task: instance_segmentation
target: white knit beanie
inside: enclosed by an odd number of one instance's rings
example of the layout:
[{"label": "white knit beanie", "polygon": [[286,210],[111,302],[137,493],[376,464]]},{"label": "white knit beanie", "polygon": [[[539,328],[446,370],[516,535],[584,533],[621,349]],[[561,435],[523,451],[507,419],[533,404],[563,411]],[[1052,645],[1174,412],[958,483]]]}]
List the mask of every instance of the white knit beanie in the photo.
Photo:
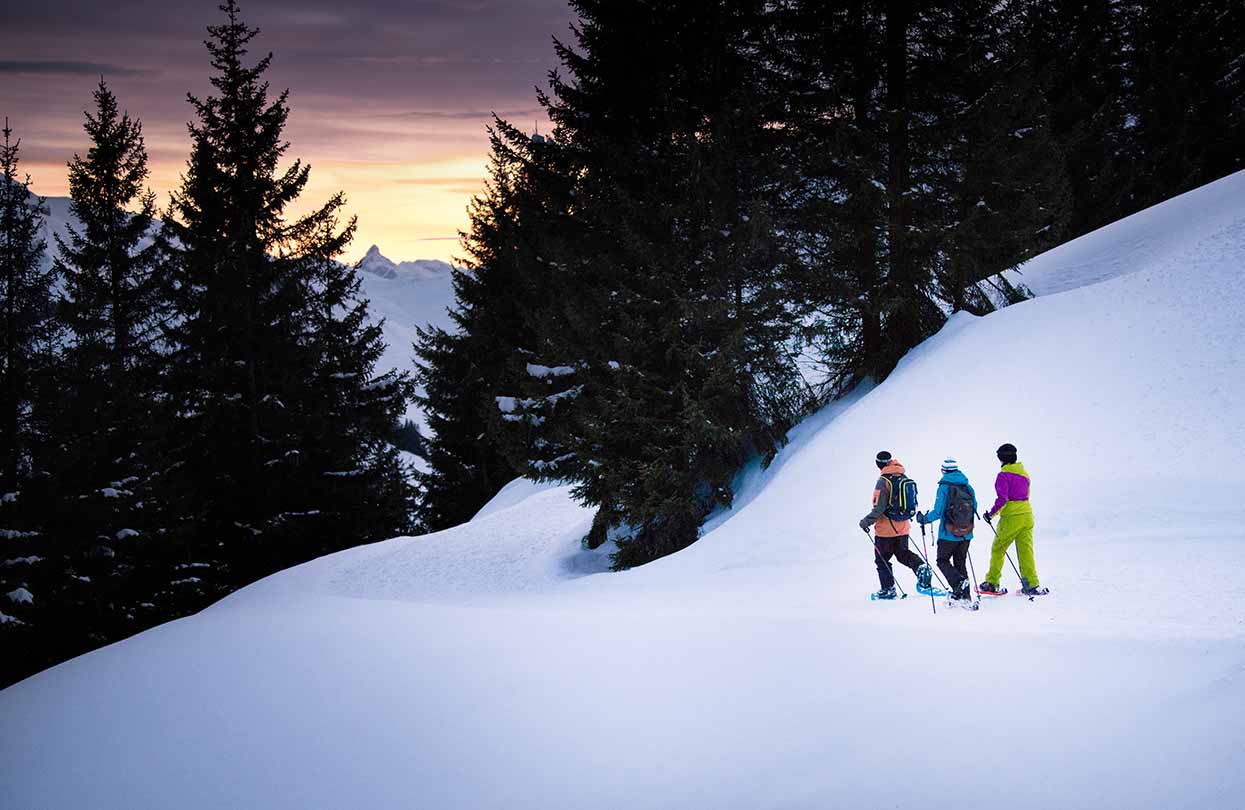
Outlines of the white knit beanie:
[{"label": "white knit beanie", "polygon": [[958,462],[953,458],[947,458],[942,462],[941,469],[943,473],[958,471]]}]

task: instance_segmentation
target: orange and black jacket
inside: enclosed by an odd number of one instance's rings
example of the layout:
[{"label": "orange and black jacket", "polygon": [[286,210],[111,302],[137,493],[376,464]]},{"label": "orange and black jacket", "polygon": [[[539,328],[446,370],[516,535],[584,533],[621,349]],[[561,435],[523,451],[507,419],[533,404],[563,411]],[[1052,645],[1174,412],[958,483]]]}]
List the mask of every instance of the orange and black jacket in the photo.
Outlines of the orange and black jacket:
[{"label": "orange and black jacket", "polygon": [[876,537],[882,538],[903,537],[909,536],[910,520],[897,521],[887,517],[884,513],[888,505],[891,491],[891,483],[885,476],[892,475],[904,475],[906,471],[897,459],[893,459],[882,470],[873,492],[873,508],[865,520],[874,527]]}]

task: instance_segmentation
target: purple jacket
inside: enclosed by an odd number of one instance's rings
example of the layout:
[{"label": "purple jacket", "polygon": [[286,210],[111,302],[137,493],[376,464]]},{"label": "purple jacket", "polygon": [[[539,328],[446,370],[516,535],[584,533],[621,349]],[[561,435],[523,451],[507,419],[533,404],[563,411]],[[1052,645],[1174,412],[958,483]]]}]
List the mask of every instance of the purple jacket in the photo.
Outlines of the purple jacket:
[{"label": "purple jacket", "polygon": [[1031,512],[1029,502],[1030,488],[1030,480],[1026,470],[1020,463],[1006,464],[996,477],[995,486],[997,497],[993,505],[988,511],[988,515],[1000,514],[1011,503],[1011,507],[1006,509],[1007,513]]}]

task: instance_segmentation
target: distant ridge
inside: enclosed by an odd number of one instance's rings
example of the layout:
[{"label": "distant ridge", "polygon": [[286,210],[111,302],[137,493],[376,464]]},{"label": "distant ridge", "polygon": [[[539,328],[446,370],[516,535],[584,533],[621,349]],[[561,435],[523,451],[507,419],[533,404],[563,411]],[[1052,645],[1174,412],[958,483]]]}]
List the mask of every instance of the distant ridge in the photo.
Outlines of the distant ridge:
[{"label": "distant ridge", "polygon": [[354,265],[356,269],[385,279],[428,280],[448,277],[452,269],[448,263],[438,260],[419,260],[396,263],[384,256],[376,245],[372,245],[362,259]]}]

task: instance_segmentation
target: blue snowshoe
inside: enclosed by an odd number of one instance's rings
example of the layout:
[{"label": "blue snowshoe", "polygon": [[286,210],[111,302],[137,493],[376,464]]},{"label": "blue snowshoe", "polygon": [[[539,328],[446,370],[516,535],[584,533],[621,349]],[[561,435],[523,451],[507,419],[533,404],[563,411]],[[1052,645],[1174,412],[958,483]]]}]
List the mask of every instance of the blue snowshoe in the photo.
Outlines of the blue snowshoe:
[{"label": "blue snowshoe", "polygon": [[932,585],[932,568],[927,564],[922,564],[917,570],[916,574],[917,578],[916,589],[919,594],[926,596],[930,596],[939,597],[948,595],[946,591],[938,587]]}]

